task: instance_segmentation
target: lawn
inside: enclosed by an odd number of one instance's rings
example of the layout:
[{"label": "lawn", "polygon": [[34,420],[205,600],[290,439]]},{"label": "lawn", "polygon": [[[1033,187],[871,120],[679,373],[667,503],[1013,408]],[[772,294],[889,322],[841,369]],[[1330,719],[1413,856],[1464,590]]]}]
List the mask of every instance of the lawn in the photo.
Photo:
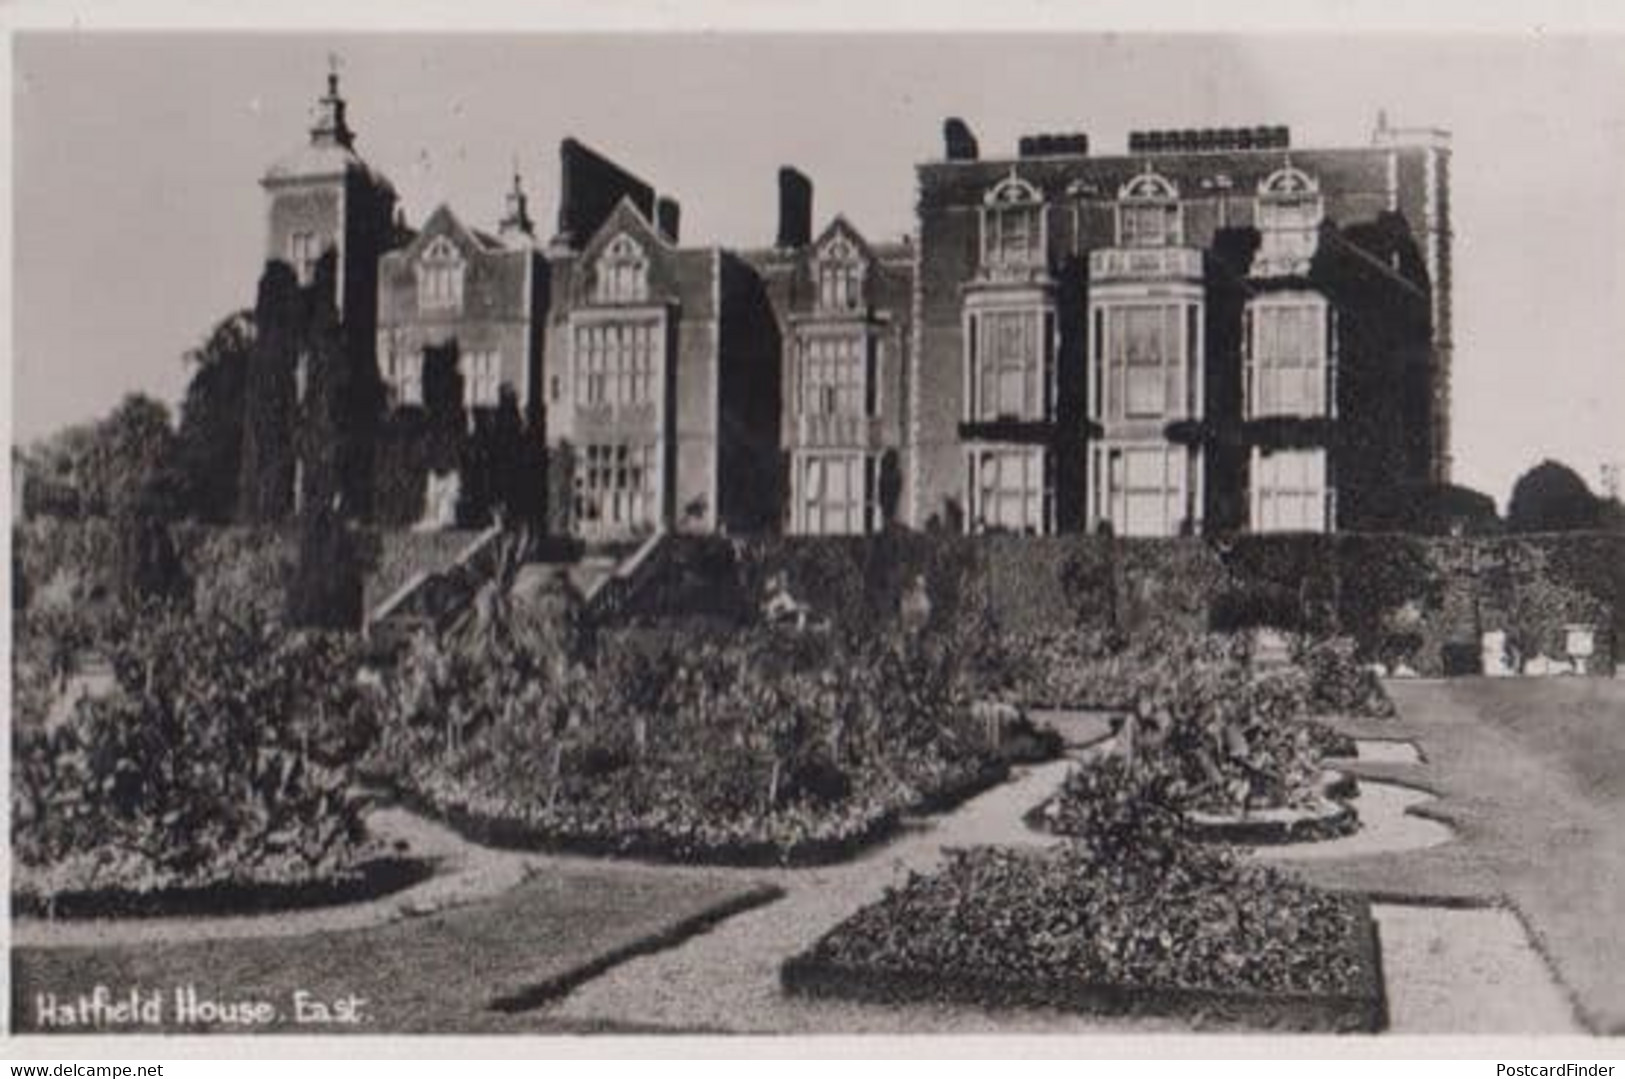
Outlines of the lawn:
[{"label": "lawn", "polygon": [[[1465,679],[1442,683],[1392,683],[1389,687],[1405,726],[1418,736],[1428,757],[1427,784],[1442,797],[1433,809],[1458,829],[1459,841],[1433,850],[1308,870],[1310,878],[1325,884],[1342,875],[1364,888],[1447,901],[1499,894],[1517,909],[1575,1002],[1583,1022],[1597,1034],[1625,1034],[1625,936],[1618,927],[1625,904],[1625,698],[1625,683],[1595,679]],[[1433,896],[1435,884],[1447,890]]]},{"label": "lawn", "polygon": [[[730,874],[625,866],[552,868],[493,900],[445,912],[367,929],[304,936],[100,947],[19,948],[13,952],[13,1031],[40,1032],[41,994],[54,994],[59,1003],[105,986],[113,998],[126,999],[134,986],[162,1000],[159,1025],[103,1027],[118,1032],[206,1032],[389,1033],[558,1032],[567,1029],[532,1010],[580,981],[634,954],[671,943],[741,909],[777,898],[778,891]],[[269,1002],[276,1014],[265,1023],[189,1025],[177,1021],[175,993],[193,986],[198,1000]],[[353,998],[365,1001],[352,1009],[339,1004]]]}]

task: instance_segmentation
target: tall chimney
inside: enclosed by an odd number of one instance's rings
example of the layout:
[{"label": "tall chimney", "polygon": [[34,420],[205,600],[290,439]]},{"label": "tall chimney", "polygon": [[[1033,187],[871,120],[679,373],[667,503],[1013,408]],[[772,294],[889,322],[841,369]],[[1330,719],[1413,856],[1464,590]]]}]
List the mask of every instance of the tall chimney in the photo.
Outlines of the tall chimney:
[{"label": "tall chimney", "polygon": [[950,161],[973,161],[979,159],[979,148],[976,138],[965,121],[957,117],[951,117],[944,121],[943,130],[946,159]]},{"label": "tall chimney", "polygon": [[656,220],[654,190],[632,174],[573,138],[565,138],[560,145],[560,181],[558,201],[558,230],[553,242],[564,247],[577,249],[591,238],[623,198],[629,199],[646,220]]},{"label": "tall chimney", "polygon": [[777,247],[784,249],[800,248],[809,244],[812,238],[813,186],[809,178],[793,167],[784,166],[778,172],[779,204]]},{"label": "tall chimney", "polygon": [[674,246],[679,243],[680,205],[676,200],[668,197],[659,197],[656,203],[656,225],[659,232]]}]

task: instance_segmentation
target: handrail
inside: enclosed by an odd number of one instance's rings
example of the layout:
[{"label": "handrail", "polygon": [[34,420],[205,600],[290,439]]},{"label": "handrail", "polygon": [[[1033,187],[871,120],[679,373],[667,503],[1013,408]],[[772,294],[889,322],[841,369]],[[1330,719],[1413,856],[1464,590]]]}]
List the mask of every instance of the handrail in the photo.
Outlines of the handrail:
[{"label": "handrail", "polygon": [[664,530],[656,530],[629,556],[616,566],[612,572],[592,584],[583,597],[588,611],[600,616],[608,616],[619,612],[629,600],[644,573],[667,535]]},{"label": "handrail", "polygon": [[375,607],[366,617],[366,628],[370,629],[374,625],[397,614],[430,580],[452,569],[464,567],[474,558],[480,554],[502,534],[501,526],[492,525],[478,535],[463,548],[447,567],[441,569],[417,571],[404,583]]}]

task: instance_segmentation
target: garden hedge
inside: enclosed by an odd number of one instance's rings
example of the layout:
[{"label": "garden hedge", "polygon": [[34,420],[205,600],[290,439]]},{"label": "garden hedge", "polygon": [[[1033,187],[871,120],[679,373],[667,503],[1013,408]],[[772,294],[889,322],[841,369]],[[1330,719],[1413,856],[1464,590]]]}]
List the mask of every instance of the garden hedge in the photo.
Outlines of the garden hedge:
[{"label": "garden hedge", "polygon": [[[265,617],[280,616],[284,607],[284,593],[296,554],[296,535],[293,527],[221,527],[182,522],[169,525],[172,542],[198,610],[227,613],[251,611]],[[71,605],[114,596],[120,537],[113,521],[103,518],[68,519],[38,518],[13,529],[13,564],[29,597]],[[362,530],[357,537],[366,562],[365,603],[369,611],[419,571],[448,566],[479,533],[468,530],[421,532],[398,530]]]},{"label": "garden hedge", "polygon": [[874,537],[671,538],[662,554],[667,570],[626,609],[632,621],[672,620],[697,611],[745,624],[758,618],[767,582],[781,576],[794,597],[847,633],[895,618],[906,586],[923,575],[934,619],[988,618],[1007,632],[1117,631],[1131,636],[1162,631],[1240,630],[1264,624],[1314,635],[1345,635],[1355,640],[1361,661],[1407,666],[1424,676],[1444,674],[1451,654],[1475,661],[1482,631],[1501,629],[1527,654],[1560,655],[1564,625],[1585,622],[1599,629],[1593,673],[1611,674],[1616,641],[1625,640],[1625,533],[1606,532],[1460,537],[1368,533],[1115,540],[1105,536],[966,536],[893,532]]}]

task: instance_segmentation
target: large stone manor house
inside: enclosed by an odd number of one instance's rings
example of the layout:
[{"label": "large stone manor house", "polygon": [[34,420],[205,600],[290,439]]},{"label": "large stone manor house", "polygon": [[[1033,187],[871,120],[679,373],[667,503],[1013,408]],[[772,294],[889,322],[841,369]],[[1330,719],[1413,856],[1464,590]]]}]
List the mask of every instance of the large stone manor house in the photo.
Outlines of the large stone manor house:
[{"label": "large stone manor house", "polygon": [[1299,149],[1283,127],[1133,132],[1124,153],[1093,154],[1083,134],[1024,136],[1013,155],[985,155],[962,120],[946,121],[941,158],[917,165],[914,232],[901,242],[875,242],[841,216],[814,221],[812,181],[792,167],[779,170],[777,232],[758,248],[738,250],[681,238],[679,203],[572,138],[562,143],[556,228],[539,233],[517,175],[490,230],[443,205],[408,229],[389,181],[358,154],[336,77],[331,77],[305,145],[267,170],[268,254],[308,281],[322,255],[333,252],[344,339],[372,354],[393,409],[422,404],[425,351],[453,347],[468,409],[489,409],[513,393],[549,447],[570,446],[569,489],[549,492],[585,539],[629,538],[659,530],[855,534],[900,526],[1044,533],[1087,530],[1142,537],[1223,531],[1320,531],[1381,526],[1396,493],[1448,482],[1451,256],[1448,134],[1378,125],[1367,146]]}]

